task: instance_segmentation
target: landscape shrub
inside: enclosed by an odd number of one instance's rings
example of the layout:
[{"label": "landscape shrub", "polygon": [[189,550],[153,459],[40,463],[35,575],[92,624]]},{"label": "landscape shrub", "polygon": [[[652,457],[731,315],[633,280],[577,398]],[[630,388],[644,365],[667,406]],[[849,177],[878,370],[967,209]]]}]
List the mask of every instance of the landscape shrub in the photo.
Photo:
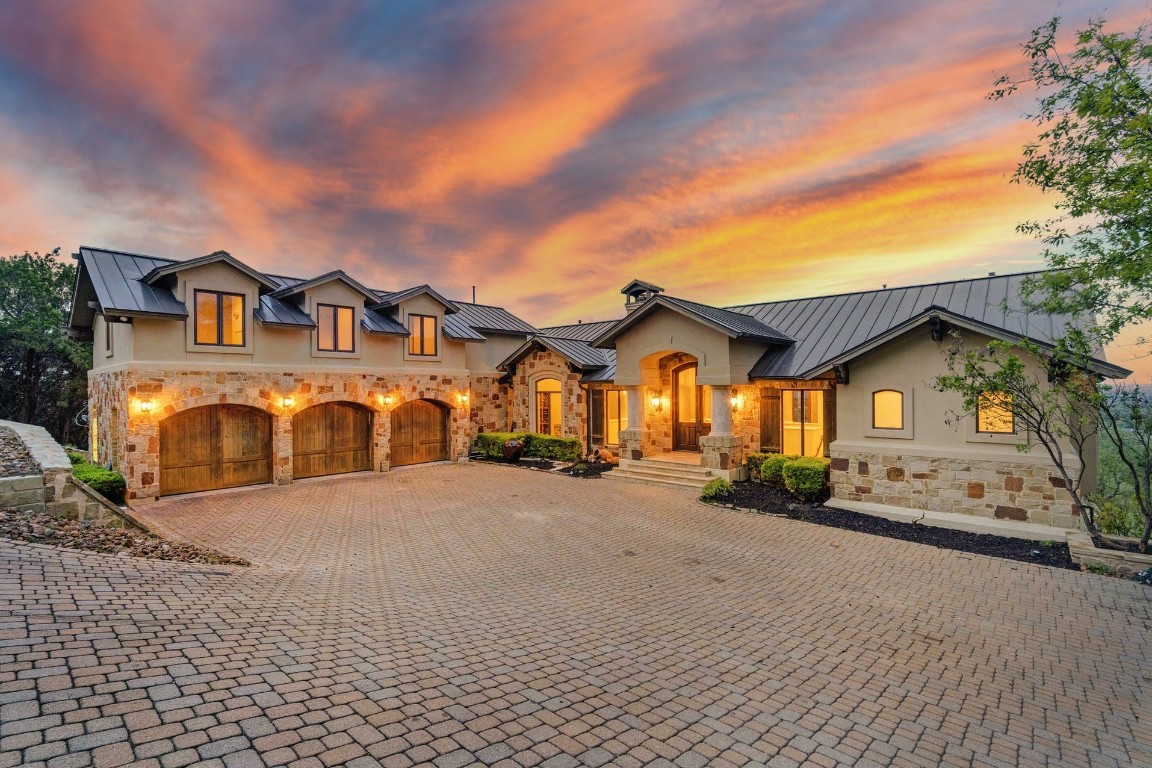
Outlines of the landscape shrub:
[{"label": "landscape shrub", "polygon": [[715,478],[707,483],[703,488],[701,494],[700,499],[707,502],[725,501],[730,500],[733,496],[733,486],[728,480],[721,478]]},{"label": "landscape shrub", "polygon": [[114,503],[120,505],[125,503],[126,481],[123,475],[118,472],[88,463],[81,463],[73,465],[73,474],[75,478],[84,483]]},{"label": "landscape shrub", "polygon": [[828,459],[808,457],[802,457],[785,462],[782,469],[782,474],[785,488],[791,493],[801,499],[807,501],[817,500],[825,493],[828,481],[830,463]]},{"label": "landscape shrub", "polygon": [[1096,521],[1102,533],[1109,535],[1128,537],[1140,537],[1143,533],[1144,524],[1142,516],[1135,507],[1116,501],[1101,501],[1098,506]]},{"label": "landscape shrub", "polygon": [[751,479],[755,481],[761,481],[761,465],[765,458],[772,454],[758,452],[752,452],[747,455],[745,463],[750,475]]},{"label": "landscape shrub", "polygon": [[581,441],[575,438],[557,437],[529,432],[525,437],[526,442],[524,452],[525,456],[532,456],[559,461],[578,461],[584,456]]},{"label": "landscape shrub", "polygon": [[[482,432],[477,435],[478,452],[485,456],[498,459],[503,459],[503,444],[511,439],[525,440],[527,434],[523,433],[491,432]],[[527,445],[524,452],[527,453]]]},{"label": "landscape shrub", "polygon": [[783,478],[783,468],[785,463],[799,457],[793,456],[788,456],[781,454],[770,453],[765,456],[761,463],[760,473],[763,482],[778,487],[783,487],[784,483]]},{"label": "landscape shrub", "polygon": [[80,464],[87,463],[84,455],[76,451],[68,450],[66,453],[71,465],[75,466]]}]

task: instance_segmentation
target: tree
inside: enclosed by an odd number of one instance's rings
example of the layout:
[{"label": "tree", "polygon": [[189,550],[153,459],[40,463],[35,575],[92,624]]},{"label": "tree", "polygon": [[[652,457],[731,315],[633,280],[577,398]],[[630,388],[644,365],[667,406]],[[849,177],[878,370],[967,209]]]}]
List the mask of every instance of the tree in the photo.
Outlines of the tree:
[{"label": "tree", "polygon": [[[950,415],[958,419],[978,417],[978,410],[991,399],[1012,411],[1016,432],[1044,450],[1090,532],[1099,536],[1093,505],[1087,497],[1087,482],[1092,443],[1099,432],[1098,408],[1102,402],[1097,378],[1087,367],[1091,346],[1088,334],[1071,328],[1068,333],[1051,351],[1025,339],[1014,345],[1001,341],[993,341],[984,346],[966,347],[962,334],[953,331],[952,342],[945,352],[948,373],[935,378],[936,389],[960,393],[962,407]],[[1021,353],[1043,364],[1030,369]],[[1016,448],[1021,452],[1030,450],[1034,446],[1022,441]]]},{"label": "tree", "polygon": [[1147,552],[1148,544],[1152,531],[1152,391],[1136,386],[1115,386],[1106,392],[1101,410],[1101,427],[1115,448],[1122,468],[1127,471],[1126,483],[1135,500],[1135,505],[1143,519],[1143,530],[1140,536],[1140,552]]},{"label": "tree", "polygon": [[1061,21],[1058,16],[1035,30],[1023,49],[1028,62],[1028,76],[1018,80],[1006,75],[998,80],[988,98],[999,101],[1017,92],[1023,84],[1032,84],[1040,93],[1037,109],[1026,116],[1042,129],[1036,141],[1027,144],[1012,181],[1057,194],[1054,217],[1020,223],[1016,230],[1041,239],[1047,264],[1056,270],[1025,287],[1037,306],[1054,313],[1089,314],[1101,317],[1100,334],[1107,341],[1128,324],[1152,317],[1152,44],[1147,26],[1130,35],[1105,31],[1104,19],[1093,20],[1076,35],[1074,49],[1066,55],[1059,50],[1057,36]]},{"label": "tree", "polygon": [[76,274],[75,266],[59,260],[59,248],[46,254],[25,252],[21,255],[0,258],[0,377],[7,385],[0,389],[0,418],[42,425],[60,441],[69,441],[83,437],[72,422],[74,415],[84,407],[87,399],[86,373],[91,361],[91,345],[70,339],[64,330]]}]

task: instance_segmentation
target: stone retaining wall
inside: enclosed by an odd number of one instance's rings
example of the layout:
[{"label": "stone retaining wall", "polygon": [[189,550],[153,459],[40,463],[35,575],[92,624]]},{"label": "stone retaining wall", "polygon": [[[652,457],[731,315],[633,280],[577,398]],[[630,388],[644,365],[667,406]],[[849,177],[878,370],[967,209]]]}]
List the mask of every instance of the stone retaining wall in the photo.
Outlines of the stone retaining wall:
[{"label": "stone retaining wall", "polygon": [[42,427],[14,422],[0,421],[0,426],[7,427],[16,433],[43,470],[42,474],[20,477],[0,478],[0,508],[11,508],[35,512],[43,512],[98,525],[121,528],[126,527],[144,529],[130,515],[73,477],[71,464],[64,450]]},{"label": "stone retaining wall", "polygon": [[1079,528],[1079,512],[1064,489],[1064,483],[1051,466],[1043,462],[988,460],[846,450],[833,446],[831,469],[832,494],[834,498],[914,509],[966,514],[989,518],[1022,521],[1071,529]]}]

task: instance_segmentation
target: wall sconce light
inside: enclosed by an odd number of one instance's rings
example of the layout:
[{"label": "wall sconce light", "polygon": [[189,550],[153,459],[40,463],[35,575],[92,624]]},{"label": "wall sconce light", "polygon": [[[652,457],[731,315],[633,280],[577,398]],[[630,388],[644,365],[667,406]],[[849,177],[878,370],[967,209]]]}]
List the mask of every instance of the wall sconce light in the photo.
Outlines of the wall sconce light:
[{"label": "wall sconce light", "polygon": [[469,401],[469,393],[459,393],[457,396],[458,401],[461,406],[466,405]]},{"label": "wall sconce light", "polygon": [[743,407],[744,399],[742,395],[737,394],[731,397],[730,400],[731,407],[735,410],[738,410]]},{"label": "wall sconce light", "polygon": [[294,405],[294,398],[289,396],[283,398],[283,408],[292,408]]},{"label": "wall sconce light", "polygon": [[654,410],[660,411],[662,407],[662,399],[660,393],[655,393],[651,398],[651,405]]},{"label": "wall sconce light", "polygon": [[142,400],[139,404],[139,408],[141,412],[146,414],[152,412],[153,408],[153,402],[150,400]]},{"label": "wall sconce light", "polygon": [[394,404],[395,398],[391,395],[387,395],[382,398],[382,401],[385,406],[390,406]]}]

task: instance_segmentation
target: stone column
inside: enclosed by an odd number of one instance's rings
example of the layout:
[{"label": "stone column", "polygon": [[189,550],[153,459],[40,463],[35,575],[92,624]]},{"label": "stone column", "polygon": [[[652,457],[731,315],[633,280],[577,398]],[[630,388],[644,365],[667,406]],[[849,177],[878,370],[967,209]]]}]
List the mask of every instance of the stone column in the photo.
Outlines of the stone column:
[{"label": "stone column", "polygon": [[643,445],[645,433],[645,390],[643,386],[631,386],[627,388],[628,394],[628,427],[620,432],[620,459],[624,461],[641,459],[643,455]]},{"label": "stone column", "polygon": [[273,440],[274,456],[273,483],[277,485],[285,485],[291,483],[293,479],[293,452],[292,429],[292,418],[289,413],[273,417]]},{"label": "stone column", "polygon": [[733,423],[730,398],[731,392],[728,386],[712,386],[711,410],[712,422],[710,434],[699,439],[702,457],[701,465],[709,470],[713,476],[731,480],[739,480],[746,479],[747,473],[743,463],[743,439],[733,433]]}]

